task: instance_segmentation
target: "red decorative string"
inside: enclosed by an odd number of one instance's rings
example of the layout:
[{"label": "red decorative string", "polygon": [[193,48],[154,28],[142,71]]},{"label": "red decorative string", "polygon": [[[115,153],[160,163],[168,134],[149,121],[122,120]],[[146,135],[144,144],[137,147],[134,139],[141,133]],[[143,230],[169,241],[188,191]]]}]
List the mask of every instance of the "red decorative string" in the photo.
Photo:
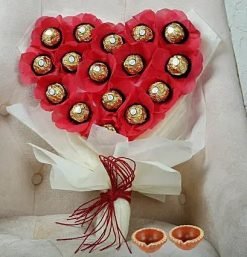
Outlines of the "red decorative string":
[{"label": "red decorative string", "polygon": [[[108,191],[100,193],[100,196],[83,204],[72,213],[67,220],[71,223],[64,223],[56,222],[59,224],[69,226],[81,226],[86,225],[86,228],[82,236],[70,238],[58,239],[58,241],[81,239],[83,240],[75,252],[88,250],[90,253],[99,247],[99,250],[102,251],[116,245],[116,249],[120,248],[123,242],[125,243],[131,253],[131,251],[125,237],[119,227],[113,202],[119,198],[126,199],[129,203],[131,199],[131,191],[132,183],[135,177],[135,171],[136,165],[133,160],[126,158],[116,158],[112,156],[107,157],[100,155],[99,157],[110,178],[111,187]],[[107,241],[110,235],[114,235],[112,242]],[[103,232],[97,237],[94,236],[100,231]],[[99,213],[102,217],[97,221]],[[95,241],[91,240],[92,237],[95,237]]]}]

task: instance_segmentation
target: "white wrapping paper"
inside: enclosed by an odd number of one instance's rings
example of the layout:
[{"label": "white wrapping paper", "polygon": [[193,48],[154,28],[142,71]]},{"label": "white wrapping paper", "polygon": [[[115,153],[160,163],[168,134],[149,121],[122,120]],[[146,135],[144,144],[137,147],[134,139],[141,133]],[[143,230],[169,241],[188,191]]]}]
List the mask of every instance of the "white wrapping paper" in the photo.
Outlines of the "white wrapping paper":
[{"label": "white wrapping paper", "polygon": [[[23,104],[18,104],[7,107],[9,112],[44,139],[47,143],[53,147],[56,153],[32,145],[37,160],[43,163],[51,165],[50,181],[52,189],[59,189],[77,191],[106,190],[110,187],[108,176],[98,158],[99,154],[107,155],[122,156],[133,159],[137,163],[136,175],[132,190],[148,195],[153,198],[162,200],[165,194],[178,195],[181,190],[181,175],[173,167],[188,160],[205,146],[205,125],[206,121],[204,100],[202,88],[199,77],[197,87],[193,93],[184,97],[176,104],[163,121],[158,124],[152,131],[148,131],[135,141],[130,142],[123,136],[96,125],[92,127],[89,138],[85,139],[78,135],[65,132],[56,128],[52,122],[50,113],[44,112],[39,106],[33,107]],[[191,20],[202,33],[202,50],[204,57],[204,67],[208,64],[221,39],[213,31],[195,12],[191,11],[188,15]],[[115,203],[115,209],[118,222],[123,234],[127,236],[130,214],[130,206],[126,200],[118,199]],[[119,8],[119,17],[114,13],[92,3],[86,1],[81,5],[85,5],[85,11],[91,11],[100,18],[113,21],[120,17],[120,22],[129,16]],[[24,51],[25,46],[24,39],[19,47],[20,51]],[[43,5],[46,15],[48,9]],[[119,1],[121,7],[123,1]],[[83,7],[79,11],[84,12]],[[64,9],[59,12],[64,13]]]}]

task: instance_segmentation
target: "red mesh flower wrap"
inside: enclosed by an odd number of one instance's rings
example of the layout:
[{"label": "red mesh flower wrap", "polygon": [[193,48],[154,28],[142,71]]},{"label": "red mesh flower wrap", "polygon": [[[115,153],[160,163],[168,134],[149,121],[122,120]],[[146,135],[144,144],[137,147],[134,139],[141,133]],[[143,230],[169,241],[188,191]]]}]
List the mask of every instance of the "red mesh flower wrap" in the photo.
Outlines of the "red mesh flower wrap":
[{"label": "red mesh flower wrap", "polygon": [[[203,59],[202,55],[199,50],[192,51],[187,49],[183,50],[177,50],[177,48],[167,50],[163,49],[157,49],[154,53],[150,65],[147,70],[143,75],[145,78],[150,76],[154,71],[160,72],[161,75],[166,74],[169,78],[171,85],[173,85],[183,94],[187,94],[191,92],[195,88],[196,84],[196,79],[202,71],[202,63]],[[178,77],[173,76],[168,72],[166,67],[170,57],[174,56],[177,55],[181,55],[187,58],[189,62],[189,67],[188,72],[184,76]]]},{"label": "red mesh flower wrap", "polygon": [[[121,43],[125,44],[124,43],[129,41],[129,38],[127,38],[125,27],[123,24],[119,23],[115,25],[116,24],[110,23],[103,23],[95,29],[95,34],[94,38],[92,42],[92,49],[98,49],[106,52],[108,51],[104,50],[103,41],[108,35],[113,35],[115,34],[121,37],[123,42]],[[115,49],[113,49],[113,52],[117,50]]]},{"label": "red mesh flower wrap", "polygon": [[65,55],[72,52],[75,53],[79,54],[80,58],[79,64],[80,63],[85,59],[86,51],[90,49],[90,45],[81,44],[74,42],[70,42],[63,45],[56,51],[55,56],[55,61],[57,64],[58,69],[59,67],[60,74],[67,74],[69,73],[76,74],[76,72],[78,68],[73,71],[68,70],[63,64],[63,59]]},{"label": "red mesh flower wrap", "polygon": [[[40,77],[45,76],[49,74],[56,74],[58,71],[58,65],[56,65],[54,55],[53,53],[46,50],[31,47],[29,48],[28,48],[26,52],[22,54],[20,60],[19,65],[19,69],[20,79],[23,84],[29,85],[37,82]],[[33,65],[34,59],[39,56],[47,56],[51,59],[52,65],[52,69],[47,74],[43,75],[39,75],[35,73],[33,69]]]},{"label": "red mesh flower wrap", "polygon": [[[136,81],[137,85],[139,81],[138,81],[143,73],[148,67],[150,63],[153,53],[155,49],[155,46],[151,44],[141,43],[134,43],[132,44],[126,44],[116,51],[115,55],[117,66],[116,65],[116,70],[113,76],[127,78],[131,80]],[[124,68],[124,63],[127,57],[132,55],[136,55],[140,56],[143,62],[143,69],[139,72],[137,74],[133,75],[128,74]]]},{"label": "red mesh flower wrap", "polygon": [[58,83],[63,86],[65,91],[65,95],[63,100],[62,102],[66,101],[70,96],[71,94],[75,93],[77,88],[72,75],[68,74],[69,75],[51,75],[40,78],[35,89],[34,90],[34,95],[36,99],[40,100],[40,104],[43,109],[47,111],[52,111],[56,109],[62,103],[54,104],[47,99],[46,94],[48,87],[53,84]]},{"label": "red mesh flower wrap", "polygon": [[169,87],[170,91],[169,90],[169,95],[166,100],[159,102],[154,102],[154,112],[157,113],[164,113],[172,108],[173,106],[178,100],[181,96],[181,92],[178,87],[175,80],[175,82],[174,82],[169,75],[165,73],[158,70],[151,70],[151,67],[150,69],[146,74],[146,78],[141,81],[140,87],[143,88],[147,95],[149,93],[151,85],[155,84],[153,83],[161,82],[165,84]]},{"label": "red mesh flower wrap", "polygon": [[[159,43],[160,47],[165,48],[174,48],[174,45],[178,47],[179,49],[183,49],[188,48],[192,50],[197,50],[200,46],[201,42],[200,33],[191,22],[188,18],[185,13],[179,10],[175,10],[164,9],[160,10],[156,13],[156,21],[157,29],[159,37]],[[173,22],[177,22],[181,24],[183,26],[186,31],[185,39],[182,43],[174,44],[172,44],[168,42],[164,39],[164,30],[165,26]]]},{"label": "red mesh flower wrap", "polygon": [[94,29],[98,27],[102,22],[101,20],[96,17],[96,16],[89,13],[81,13],[81,14],[74,16],[70,16],[64,17],[64,21],[66,28],[66,30],[65,41],[68,42],[72,41],[83,44],[89,44],[91,40],[87,41],[78,41],[75,35],[75,31],[77,27],[84,24],[88,24],[92,26],[93,27],[92,34],[93,36],[95,32],[95,30]]},{"label": "red mesh flower wrap", "polygon": [[[131,140],[132,140],[137,137],[137,135],[144,133],[147,129],[152,129],[157,122],[156,117],[158,116],[154,115],[154,104],[150,98],[142,88],[138,87],[137,86],[126,101],[124,107],[119,110],[118,115],[118,120],[121,125],[120,134],[126,136]],[[147,113],[147,122],[141,125],[132,125],[127,122],[126,118],[126,114],[127,108],[136,104],[141,105],[146,109]]]},{"label": "red mesh flower wrap", "polygon": [[[156,23],[156,13],[151,10],[146,10],[134,16],[133,18],[126,22],[126,30],[128,34],[131,41],[132,42],[136,42],[136,41],[133,35],[134,33],[134,29],[138,26],[142,25],[146,26],[152,30],[153,37],[148,40],[147,42],[158,44],[158,37]],[[145,41],[144,38],[145,37],[141,37],[140,41]]]},{"label": "red mesh flower wrap", "polygon": [[[85,54],[82,62],[79,66],[78,72],[77,73],[76,82],[78,86],[79,87],[84,90],[88,92],[95,92],[102,91],[106,86],[112,75],[115,71],[116,67],[116,61],[114,57],[110,54],[103,53],[102,51],[97,50],[93,50],[86,53]],[[106,78],[103,82],[98,82],[91,79],[89,75],[89,70],[91,66],[95,64],[96,63],[101,63],[105,64],[108,70],[108,74]]]},{"label": "red mesh flower wrap", "polygon": [[[121,133],[122,129],[123,129],[122,124],[122,120],[118,118],[118,114],[122,109],[126,109],[126,102],[127,104],[129,98],[134,94],[135,90],[135,85],[131,80],[125,79],[116,78],[112,78],[104,89],[103,91],[97,92],[93,94],[93,97],[95,101],[96,106],[98,106],[99,115],[100,119],[97,124],[102,126],[106,124],[111,124],[115,128],[117,132]],[[122,99],[122,103],[119,108],[115,111],[107,110],[102,104],[102,97],[105,93],[109,92],[113,91],[112,90],[117,92],[121,95]]]},{"label": "red mesh flower wrap", "polygon": [[[133,140],[159,123],[182,96],[193,91],[196,85],[196,81],[202,70],[203,59],[200,50],[201,39],[199,32],[182,11],[165,9],[158,11],[146,10],[136,15],[124,24],[103,23],[100,19],[93,15],[88,13],[75,16],[40,17],[34,27],[31,38],[31,46],[21,56],[19,65],[20,79],[23,84],[30,84],[37,83],[35,90],[35,98],[40,100],[40,105],[44,110],[53,112],[52,118],[58,128],[64,129],[70,132],[77,132],[86,137],[93,123],[103,126],[107,124],[113,125],[117,132]],[[72,105],[78,100],[86,102],[92,111],[90,119],[79,124],[74,123],[69,116],[69,111]],[[111,89],[115,89],[122,94],[123,98],[121,105],[113,111],[105,108],[102,102],[102,95]],[[143,122],[135,124],[128,121],[126,112],[130,106],[139,102],[145,109],[147,114]],[[46,91],[48,86],[56,81],[64,86],[67,95],[59,103],[51,101]],[[162,100],[158,99],[159,95],[154,95],[158,88],[151,92],[151,86],[157,82],[162,82],[165,89],[162,94]],[[35,58],[40,56],[45,59],[40,61]],[[180,60],[174,60],[173,56]],[[47,69],[44,65],[50,65]],[[44,31],[46,37],[43,38]]]},{"label": "red mesh flower wrap", "polygon": [[[56,108],[52,114],[52,119],[55,123],[58,128],[65,129],[70,132],[77,132],[83,135],[88,135],[91,127],[94,122],[95,124],[98,118],[98,111],[92,100],[92,96],[90,94],[86,93],[73,93],[75,94],[71,95],[69,99],[57,108]],[[90,111],[89,119],[86,122],[80,123],[75,122],[71,119],[70,115],[70,111],[74,105],[79,103],[85,103],[88,107]]]},{"label": "red mesh flower wrap", "polygon": [[[61,15],[60,15],[55,18],[53,17],[44,16],[40,18],[36,21],[35,26],[32,32],[31,39],[31,46],[48,50],[53,51],[55,50],[65,42],[65,36],[67,32],[65,24]],[[52,28],[56,29],[60,32],[61,40],[54,46],[56,47],[50,47],[46,45],[43,44],[41,39],[42,37],[43,32],[48,28]]]}]

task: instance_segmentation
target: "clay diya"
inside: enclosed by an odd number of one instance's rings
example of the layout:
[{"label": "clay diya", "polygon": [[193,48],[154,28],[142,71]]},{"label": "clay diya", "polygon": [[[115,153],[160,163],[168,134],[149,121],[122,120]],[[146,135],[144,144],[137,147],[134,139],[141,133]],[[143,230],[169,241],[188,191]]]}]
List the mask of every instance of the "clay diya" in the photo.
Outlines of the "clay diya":
[{"label": "clay diya", "polygon": [[132,234],[132,239],[133,243],[137,245],[141,250],[149,254],[157,251],[166,243],[167,239],[167,237],[165,231],[162,230],[157,228],[143,228],[136,231]]},{"label": "clay diya", "polygon": [[180,225],[182,226],[177,226],[170,230],[169,235],[170,240],[178,247],[183,250],[190,250],[194,248],[201,242],[204,237],[204,233],[202,229],[196,226],[190,225]]}]

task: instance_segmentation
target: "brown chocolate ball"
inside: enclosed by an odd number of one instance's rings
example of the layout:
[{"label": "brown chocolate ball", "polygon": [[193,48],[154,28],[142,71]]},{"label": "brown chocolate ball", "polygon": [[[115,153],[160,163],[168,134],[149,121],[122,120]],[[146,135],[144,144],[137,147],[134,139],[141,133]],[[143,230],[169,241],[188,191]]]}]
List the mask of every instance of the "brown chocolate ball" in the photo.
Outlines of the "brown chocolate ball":
[{"label": "brown chocolate ball", "polygon": [[82,24],[77,26],[74,33],[75,37],[78,42],[90,42],[92,39],[92,33],[94,29],[94,28],[95,27],[90,24]]},{"label": "brown chocolate ball", "polygon": [[51,58],[45,55],[40,55],[35,58],[32,65],[34,72],[38,75],[45,75],[51,71],[53,67],[52,61]]},{"label": "brown chocolate ball", "polygon": [[142,57],[138,55],[129,55],[125,60],[123,64],[125,71],[130,75],[135,75],[143,71],[144,67],[144,65]]},{"label": "brown chocolate ball", "polygon": [[115,90],[111,90],[107,92],[102,96],[102,103],[104,107],[104,108],[110,111],[115,111],[122,105],[123,101],[123,99],[120,93]]},{"label": "brown chocolate ball", "polygon": [[49,102],[54,103],[52,104],[57,104],[61,103],[65,100],[66,94],[65,88],[64,88],[62,84],[58,83],[55,83],[48,86],[46,92],[46,96]]},{"label": "brown chocolate ball", "polygon": [[62,37],[61,33],[58,29],[54,28],[47,28],[47,29],[43,31],[41,38],[42,43],[47,47],[49,48],[53,48],[58,46],[61,43]]},{"label": "brown chocolate ball", "polygon": [[154,35],[152,29],[145,25],[139,25],[135,27],[134,27],[132,31],[132,35],[136,42],[137,41],[146,41],[144,42],[152,41],[154,37]]},{"label": "brown chocolate ball", "polygon": [[183,42],[186,37],[186,32],[183,26],[177,22],[173,22],[169,24],[164,28],[164,36],[165,38],[169,43],[176,44]]},{"label": "brown chocolate ball", "polygon": [[173,76],[178,77],[180,77],[187,74],[189,71],[189,60],[185,57],[181,55],[173,55],[169,60],[166,66],[167,71]]},{"label": "brown chocolate ball", "polygon": [[88,121],[90,117],[90,110],[87,104],[83,103],[78,103],[74,105],[73,106],[70,110],[70,112],[69,114],[71,119],[76,122],[78,123],[82,123]]},{"label": "brown chocolate ball", "polygon": [[113,51],[113,50],[117,49],[123,45],[124,43],[123,38],[119,35],[115,34],[111,34],[107,36],[103,39],[103,47],[106,52],[112,53]]},{"label": "brown chocolate ball", "polygon": [[158,102],[156,103],[164,102],[169,98],[171,91],[170,87],[165,83],[160,81],[153,83],[150,87],[149,86],[148,93],[151,98],[153,102]]},{"label": "brown chocolate ball", "polygon": [[70,52],[66,54],[65,54],[62,59],[62,64],[65,69],[70,72],[76,72],[78,66],[82,58],[81,55],[75,52]]},{"label": "brown chocolate ball", "polygon": [[92,64],[89,69],[89,75],[92,80],[98,82],[105,82],[108,78],[110,73],[109,69],[105,63],[99,62],[95,62],[97,63]]},{"label": "brown chocolate ball", "polygon": [[143,124],[147,121],[148,115],[147,111],[145,107],[139,104],[135,104],[129,107],[128,108],[125,114],[125,115],[127,122],[133,125],[139,125]]}]

